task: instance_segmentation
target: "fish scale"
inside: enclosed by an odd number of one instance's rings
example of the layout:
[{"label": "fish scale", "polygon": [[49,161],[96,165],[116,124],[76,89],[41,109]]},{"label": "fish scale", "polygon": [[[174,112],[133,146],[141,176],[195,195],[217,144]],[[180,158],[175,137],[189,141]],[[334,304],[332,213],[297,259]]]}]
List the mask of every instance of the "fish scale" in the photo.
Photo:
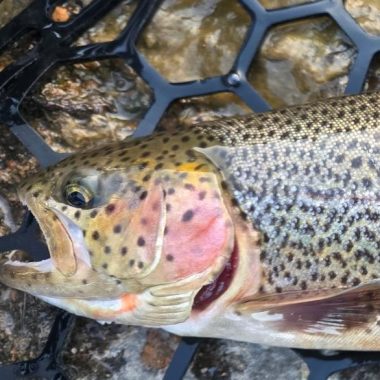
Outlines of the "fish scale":
[{"label": "fish scale", "polygon": [[[379,113],[368,109],[368,103],[376,109],[380,106],[379,94],[329,101],[314,105],[277,111],[257,117],[248,117],[231,120],[227,123],[217,122],[218,128],[214,130],[220,139],[220,145],[200,149],[221,171],[236,201],[252,223],[263,234],[261,256],[263,267],[263,279],[260,291],[266,293],[299,290],[316,290],[328,287],[348,287],[380,277],[380,170],[380,142]],[[244,122],[245,129],[243,138],[241,128]],[[201,133],[208,134],[207,127]]]}]

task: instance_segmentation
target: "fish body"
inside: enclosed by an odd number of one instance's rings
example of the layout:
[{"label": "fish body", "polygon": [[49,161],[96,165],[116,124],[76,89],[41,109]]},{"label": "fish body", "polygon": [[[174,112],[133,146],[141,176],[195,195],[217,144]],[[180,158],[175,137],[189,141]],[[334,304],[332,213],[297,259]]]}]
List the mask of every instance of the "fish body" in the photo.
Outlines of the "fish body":
[{"label": "fish body", "polygon": [[223,338],[281,346],[324,349],[380,350],[380,93],[373,93],[327,100],[323,102],[199,124],[187,129],[178,128],[174,133],[159,132],[149,137],[116,143],[71,156],[22,184],[19,191],[21,200],[28,205],[38,221],[48,244],[51,258],[40,262],[18,262],[11,254],[0,262],[0,280],[10,286],[30,293],[74,313],[103,321],[159,327],[180,335]]}]

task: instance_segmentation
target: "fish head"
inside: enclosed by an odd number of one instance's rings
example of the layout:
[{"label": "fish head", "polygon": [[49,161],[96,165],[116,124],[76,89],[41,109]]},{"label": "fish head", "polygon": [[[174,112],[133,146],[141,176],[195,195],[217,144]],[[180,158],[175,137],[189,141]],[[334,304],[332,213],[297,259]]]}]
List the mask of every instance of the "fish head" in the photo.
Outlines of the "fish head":
[{"label": "fish head", "polygon": [[[200,156],[177,153],[176,159],[169,157],[159,159],[160,153],[167,150],[152,140],[144,149],[137,143],[120,143],[72,156],[23,183],[18,190],[20,198],[30,209],[40,226],[49,249],[50,258],[37,262],[26,262],[13,259],[12,254],[2,260],[0,267],[0,280],[8,285],[33,294],[69,310],[98,319],[96,309],[91,303],[108,302],[132,295],[141,303],[158,304],[165,298],[169,304],[182,303],[188,315],[196,293],[216,278],[230,258],[234,243],[233,223],[223,199],[220,179],[214,166]],[[109,320],[123,320],[120,316],[110,315]],[[150,301],[141,301],[150,297]]]}]

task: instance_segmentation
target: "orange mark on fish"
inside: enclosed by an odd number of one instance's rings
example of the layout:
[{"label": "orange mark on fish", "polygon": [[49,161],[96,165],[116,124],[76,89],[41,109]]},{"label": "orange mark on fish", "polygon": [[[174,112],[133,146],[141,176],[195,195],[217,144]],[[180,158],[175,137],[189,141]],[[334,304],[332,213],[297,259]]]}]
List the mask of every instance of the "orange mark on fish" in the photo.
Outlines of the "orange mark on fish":
[{"label": "orange mark on fish", "polygon": [[128,293],[121,297],[121,302],[122,306],[120,310],[122,312],[126,312],[131,311],[135,309],[137,304],[137,297],[136,295],[131,293]]},{"label": "orange mark on fish", "polygon": [[121,314],[133,311],[137,305],[137,298],[136,294],[130,293],[126,293],[118,299],[118,305],[115,309],[109,308],[98,308],[93,311],[94,319],[105,319],[112,318],[116,317]]}]

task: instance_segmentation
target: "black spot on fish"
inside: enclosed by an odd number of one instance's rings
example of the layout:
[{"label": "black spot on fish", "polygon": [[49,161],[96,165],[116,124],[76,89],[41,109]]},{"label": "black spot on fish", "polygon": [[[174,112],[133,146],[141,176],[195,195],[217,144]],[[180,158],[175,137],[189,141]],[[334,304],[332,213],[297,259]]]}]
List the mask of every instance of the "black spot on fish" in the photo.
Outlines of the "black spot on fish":
[{"label": "black spot on fish", "polygon": [[360,168],[362,165],[362,157],[360,156],[357,157],[351,160],[351,166],[354,168]]},{"label": "black spot on fish", "polygon": [[144,181],[142,182],[147,182],[151,179],[151,175],[149,174],[148,174],[144,176],[142,180]]},{"label": "black spot on fish", "polygon": [[148,193],[147,191],[143,191],[140,195],[140,200],[143,200],[147,197]]},{"label": "black spot on fish", "polygon": [[119,223],[118,225],[115,225],[113,229],[113,232],[116,233],[120,233],[122,229],[122,227]]},{"label": "black spot on fish", "polygon": [[137,241],[137,245],[141,247],[145,246],[146,242],[145,239],[141,236],[140,236]]},{"label": "black spot on fish", "polygon": [[108,205],[107,205],[105,210],[107,215],[108,215],[112,214],[115,210],[116,206],[114,204],[110,204]]},{"label": "black spot on fish", "polygon": [[207,192],[206,194],[206,191],[203,191],[198,194],[198,199],[200,200],[204,200],[206,196]]},{"label": "black spot on fish", "polygon": [[343,285],[347,284],[348,278],[348,274],[346,273],[345,275],[341,277],[341,282]]},{"label": "black spot on fish", "polygon": [[194,216],[194,214],[193,210],[188,210],[183,214],[182,218],[182,222],[187,222],[191,220]]}]

